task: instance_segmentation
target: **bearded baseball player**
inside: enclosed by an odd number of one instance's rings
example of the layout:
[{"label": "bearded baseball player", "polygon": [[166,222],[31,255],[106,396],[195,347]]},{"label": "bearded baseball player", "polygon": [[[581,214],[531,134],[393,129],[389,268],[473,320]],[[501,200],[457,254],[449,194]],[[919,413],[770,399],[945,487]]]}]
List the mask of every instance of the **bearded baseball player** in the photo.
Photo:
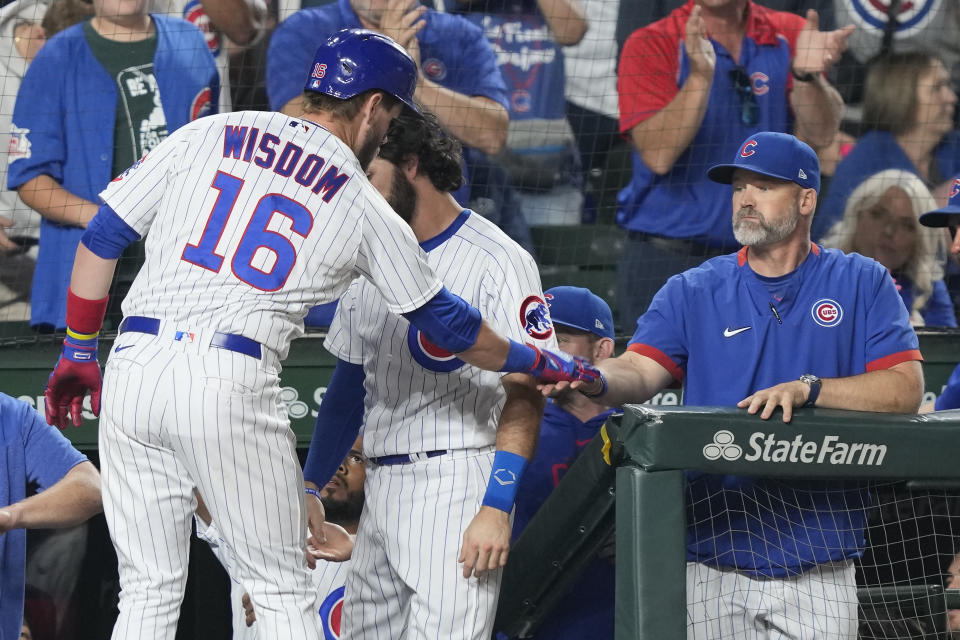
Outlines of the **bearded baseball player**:
[{"label": "bearded baseball player", "polygon": [[[367,460],[362,453],[362,438],[357,438],[334,475],[321,490],[321,501],[325,510],[327,525],[334,523],[343,530],[328,529],[328,544],[331,540],[330,532],[340,533],[344,547],[352,549],[353,543],[347,536],[355,536],[364,502],[363,490]],[[332,561],[318,558],[311,574],[317,593],[316,607],[324,640],[337,640],[341,638],[341,625],[346,576],[351,564],[349,558],[342,561]],[[231,578],[231,607],[233,614],[233,640],[258,640],[260,627],[256,623],[256,614],[249,596],[238,581]],[[206,541],[228,573],[232,575],[236,564],[235,555],[219,534],[218,529],[204,509],[198,509],[197,536]]]},{"label": "bearded baseball player", "polygon": [[[674,381],[683,383],[685,405],[738,406],[768,421],[778,409],[787,423],[798,406],[915,414],[923,394],[922,356],[905,307],[888,272],[876,261],[811,244],[810,227],[820,185],[819,161],[812,148],[787,133],[756,132],[743,141],[731,164],[713,166],[706,175],[720,184],[731,184],[733,232],[743,248],[670,278],[641,317],[625,353],[597,365],[604,375],[594,383],[569,385],[610,405],[645,401]],[[687,474],[687,638],[725,640],[745,638],[855,640],[857,632],[858,607],[853,559],[861,555],[869,496],[865,489],[828,480],[788,480],[691,473]],[[776,430],[758,421],[758,429]]]},{"label": "bearded baseball player", "polygon": [[[119,559],[121,594],[113,638],[173,638],[184,588],[195,488],[237,556],[237,575],[256,605],[264,638],[302,639],[318,637],[315,597],[304,555],[307,514],[294,437],[279,399],[279,371],[292,339],[302,334],[302,318],[310,306],[340,297],[353,278],[363,274],[381,294],[387,307],[420,327],[437,344],[482,369],[531,372],[549,379],[589,378],[596,371],[581,361],[503,339],[482,321],[480,312],[449,292],[428,264],[409,229],[363,175],[391,121],[405,108],[416,114],[412,98],[417,70],[411,57],[389,38],[359,29],[334,34],[318,52],[305,86],[310,105],[301,119],[263,112],[238,112],[198,120],[178,130],[100,193],[103,203],[78,248],[67,303],[67,338],[45,393],[48,422],[79,425],[83,397],[89,389],[93,412],[99,415],[101,376],[95,353],[108,290],[118,256],[129,243],[146,233],[146,261],[123,304],[124,320],[106,367],[100,437],[106,518]],[[323,542],[322,508],[317,496],[310,496],[312,531]]]},{"label": "bearded baseball player", "polygon": [[[365,278],[354,282],[342,299],[324,346],[340,360],[321,407],[303,475],[309,487],[319,485],[330,475],[330,455],[323,443],[342,436],[351,441],[362,421],[364,454],[370,462],[365,483],[365,503],[346,584],[343,620],[344,638],[489,638],[511,533],[510,516],[517,484],[534,449],[543,403],[529,375],[502,375],[480,370],[436,344],[403,317],[392,312],[370,281]],[[488,220],[458,205],[450,194],[462,181],[459,143],[445,134],[432,116],[425,120],[402,116],[395,121],[368,174],[411,228],[447,287],[478,307],[497,330],[516,339],[553,347],[556,343],[534,259]]]}]

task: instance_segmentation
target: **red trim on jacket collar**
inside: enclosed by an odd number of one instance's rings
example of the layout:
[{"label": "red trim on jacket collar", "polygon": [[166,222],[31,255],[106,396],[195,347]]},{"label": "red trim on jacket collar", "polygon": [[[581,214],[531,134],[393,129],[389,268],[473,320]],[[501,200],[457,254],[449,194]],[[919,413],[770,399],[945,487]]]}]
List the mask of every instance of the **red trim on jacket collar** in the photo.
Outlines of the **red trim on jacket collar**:
[{"label": "red trim on jacket collar", "polygon": [[[747,253],[748,247],[744,245],[737,253],[737,258],[738,266],[741,267],[747,262]],[[811,253],[816,256],[820,256],[820,247],[811,241],[810,244]]]}]

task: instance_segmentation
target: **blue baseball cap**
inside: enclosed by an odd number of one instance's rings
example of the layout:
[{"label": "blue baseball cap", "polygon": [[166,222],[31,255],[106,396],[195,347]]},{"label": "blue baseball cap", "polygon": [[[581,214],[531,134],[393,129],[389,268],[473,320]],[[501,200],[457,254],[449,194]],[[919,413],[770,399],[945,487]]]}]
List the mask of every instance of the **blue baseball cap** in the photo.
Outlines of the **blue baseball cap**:
[{"label": "blue baseball cap", "polygon": [[612,313],[608,304],[601,298],[585,288],[569,286],[558,286],[545,291],[545,297],[549,307],[550,315],[554,325],[560,325],[588,332],[604,338],[614,338],[614,329]]},{"label": "blue baseball cap", "polygon": [[953,181],[949,194],[949,201],[946,207],[925,213],[919,217],[919,222],[925,226],[932,227],[945,227],[960,224],[960,174]]},{"label": "blue baseball cap", "polygon": [[732,163],[716,165],[710,168],[707,173],[709,179],[717,183],[730,184],[735,170],[742,169],[763,175],[796,183],[804,188],[812,188],[819,192],[820,184],[820,174],[819,161],[816,154],[811,147],[790,134],[771,132],[756,132],[743,141]]}]

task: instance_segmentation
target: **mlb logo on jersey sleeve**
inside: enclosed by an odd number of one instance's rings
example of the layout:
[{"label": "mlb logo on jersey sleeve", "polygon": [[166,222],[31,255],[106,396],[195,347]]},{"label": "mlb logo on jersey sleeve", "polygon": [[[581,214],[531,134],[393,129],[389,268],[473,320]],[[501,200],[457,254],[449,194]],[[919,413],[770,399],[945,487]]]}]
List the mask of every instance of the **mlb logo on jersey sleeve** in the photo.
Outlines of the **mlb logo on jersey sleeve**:
[{"label": "mlb logo on jersey sleeve", "polygon": [[524,300],[520,307],[520,321],[526,333],[531,337],[538,340],[545,340],[550,338],[553,334],[553,326],[550,317],[547,304],[544,299],[536,295],[531,295]]},{"label": "mlb logo on jersey sleeve", "polygon": [[465,363],[450,352],[441,348],[432,342],[420,331],[414,326],[410,324],[407,334],[407,342],[409,350],[415,362],[427,370],[440,373],[449,373],[463,366]]},{"label": "mlb logo on jersey sleeve", "polygon": [[29,159],[31,156],[31,144],[27,136],[31,129],[18,127],[12,123],[10,130],[10,138],[8,146],[8,164],[20,159]]}]

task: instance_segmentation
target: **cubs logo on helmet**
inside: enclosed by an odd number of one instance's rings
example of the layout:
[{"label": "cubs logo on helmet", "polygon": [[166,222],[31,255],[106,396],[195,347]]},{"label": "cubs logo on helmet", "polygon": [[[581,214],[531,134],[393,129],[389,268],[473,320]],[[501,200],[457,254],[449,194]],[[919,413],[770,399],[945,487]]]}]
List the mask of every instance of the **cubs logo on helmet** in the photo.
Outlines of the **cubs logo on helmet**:
[{"label": "cubs logo on helmet", "polygon": [[465,363],[450,352],[441,348],[432,342],[414,326],[410,324],[407,334],[407,344],[414,361],[427,370],[440,373],[449,373],[463,366]]},{"label": "cubs logo on helmet", "polygon": [[324,635],[324,640],[339,640],[341,637],[341,624],[344,599],[345,587],[341,586],[333,591],[324,599],[319,608],[319,614]]},{"label": "cubs logo on helmet", "polygon": [[960,192],[960,178],[955,178],[951,186],[951,189],[949,194],[949,198],[954,199]]},{"label": "cubs logo on helmet", "polygon": [[550,338],[553,334],[553,326],[550,318],[547,304],[543,298],[535,295],[530,295],[524,300],[520,307],[520,319],[526,333],[534,339],[543,340]]},{"label": "cubs logo on helmet", "polygon": [[740,151],[740,156],[745,158],[754,155],[755,152],[754,149],[758,144],[756,140],[752,139],[744,143]]},{"label": "cubs logo on helmet", "polygon": [[843,315],[842,307],[835,300],[829,299],[820,299],[814,303],[811,309],[811,314],[815,322],[821,326],[826,327],[833,327],[837,325],[841,322]]}]

